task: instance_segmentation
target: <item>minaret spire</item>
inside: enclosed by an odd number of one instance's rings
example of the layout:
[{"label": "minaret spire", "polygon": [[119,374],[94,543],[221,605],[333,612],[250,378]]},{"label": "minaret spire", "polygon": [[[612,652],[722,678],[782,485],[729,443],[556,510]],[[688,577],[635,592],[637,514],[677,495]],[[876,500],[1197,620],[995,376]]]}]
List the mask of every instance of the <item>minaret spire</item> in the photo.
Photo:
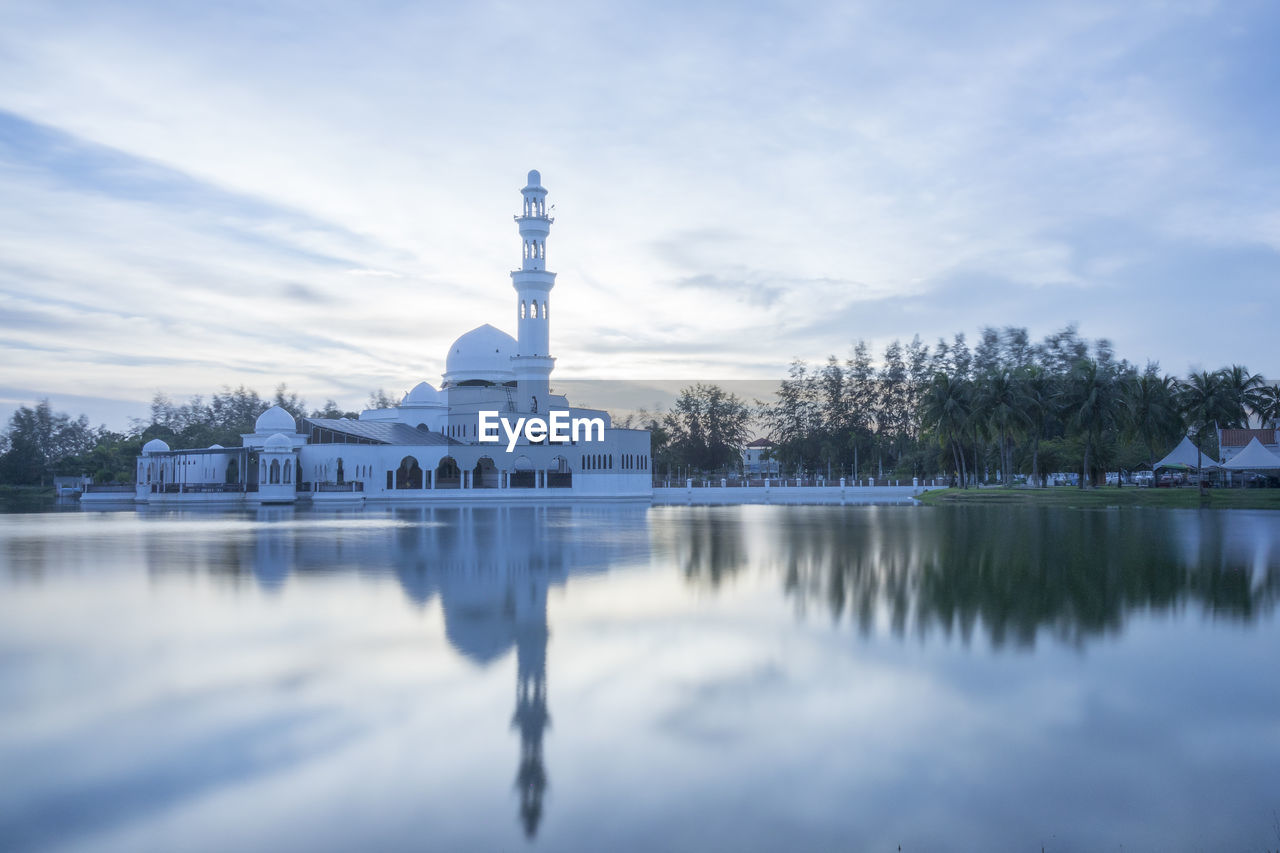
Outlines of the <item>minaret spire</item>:
[{"label": "minaret spire", "polygon": [[518,347],[513,363],[517,381],[516,410],[524,412],[546,412],[550,373],[554,366],[554,360],[549,353],[549,293],[554,286],[555,274],[546,270],[546,242],[553,219],[547,215],[546,199],[547,191],[541,184],[539,171],[533,170],[528,173],[527,185],[522,189],[523,212],[515,217],[523,243],[522,268],[511,273],[514,288],[517,293]]},{"label": "minaret spire", "polygon": [[543,798],[548,780],[543,758],[543,735],[550,722],[547,706],[546,654],[549,631],[547,623],[547,583],[545,579],[531,579],[516,601],[517,683],[517,703],[511,724],[521,732],[520,761],[515,784],[520,793],[520,819],[527,838],[535,837],[542,816]]}]

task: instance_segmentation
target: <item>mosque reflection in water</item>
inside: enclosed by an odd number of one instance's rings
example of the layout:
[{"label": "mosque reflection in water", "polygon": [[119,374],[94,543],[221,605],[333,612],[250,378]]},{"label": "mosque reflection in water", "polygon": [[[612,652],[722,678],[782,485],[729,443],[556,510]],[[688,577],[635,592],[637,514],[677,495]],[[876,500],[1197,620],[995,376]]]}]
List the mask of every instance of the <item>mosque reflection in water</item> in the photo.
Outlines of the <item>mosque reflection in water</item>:
[{"label": "mosque reflection in water", "polygon": [[[446,636],[453,649],[479,666],[491,666],[515,647],[517,662],[515,704],[511,724],[521,737],[515,783],[520,795],[519,815],[525,834],[532,839],[539,827],[548,780],[543,754],[543,736],[550,723],[547,681],[547,598],[550,587],[564,585],[571,576],[599,573],[621,564],[648,560],[648,540],[642,534],[648,505],[620,503],[547,507],[514,506],[398,507],[386,509],[384,518],[393,526],[373,526],[366,532],[341,524],[345,520],[373,521],[380,513],[366,510],[327,515],[336,523],[330,536],[310,524],[292,524],[296,519],[314,520],[316,515],[297,513],[290,507],[263,507],[253,516],[264,523],[251,539],[225,545],[230,551],[214,562],[225,571],[250,571],[265,591],[279,590],[291,576],[355,571],[381,576],[393,573],[408,598],[421,607],[438,597],[443,612]],[[164,550],[154,553],[153,569],[165,566]]]},{"label": "mosque reflection in water", "polygon": [[[651,507],[620,504],[552,507],[426,507],[362,510],[324,516],[283,508],[259,510],[253,536],[222,545],[232,551],[213,561],[225,571],[251,571],[258,585],[269,592],[296,578],[333,571],[395,577],[406,595],[419,606],[439,597],[448,641],[457,652],[481,666],[491,666],[514,646],[517,660],[513,726],[521,738],[514,784],[519,792],[519,817],[528,838],[538,832],[548,780],[542,741],[549,724],[547,591],[577,577],[627,566],[674,567],[691,587],[728,588],[742,572],[767,577],[802,615],[816,610],[863,633],[969,643],[980,635],[993,646],[1031,647],[1042,636],[1073,645],[1122,632],[1130,613],[1199,610],[1215,618],[1250,622],[1273,611],[1280,592],[1280,534],[1268,513],[1076,512],[976,508],[938,511],[909,507]],[[152,570],[171,571],[160,548],[151,562]],[[389,521],[363,531],[346,521]],[[324,532],[323,519],[335,521],[331,534]]]}]

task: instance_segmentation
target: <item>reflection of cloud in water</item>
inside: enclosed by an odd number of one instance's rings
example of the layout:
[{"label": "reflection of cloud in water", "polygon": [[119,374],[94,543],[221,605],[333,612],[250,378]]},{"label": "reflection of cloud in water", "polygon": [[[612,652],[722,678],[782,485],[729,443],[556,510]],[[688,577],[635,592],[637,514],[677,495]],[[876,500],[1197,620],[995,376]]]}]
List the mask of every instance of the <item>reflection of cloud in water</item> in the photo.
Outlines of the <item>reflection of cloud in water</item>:
[{"label": "reflection of cloud in water", "polygon": [[706,745],[727,744],[743,737],[753,716],[752,706],[758,702],[766,703],[785,693],[787,676],[782,666],[774,661],[750,667],[746,670],[693,681],[682,688],[674,707],[660,718],[658,725],[674,736]]}]

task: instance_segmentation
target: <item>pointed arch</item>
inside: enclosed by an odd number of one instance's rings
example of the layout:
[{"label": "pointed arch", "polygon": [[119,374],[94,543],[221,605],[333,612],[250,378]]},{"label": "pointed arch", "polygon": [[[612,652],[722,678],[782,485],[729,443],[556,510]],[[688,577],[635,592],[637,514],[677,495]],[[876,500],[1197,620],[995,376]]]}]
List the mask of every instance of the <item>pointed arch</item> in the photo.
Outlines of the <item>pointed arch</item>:
[{"label": "pointed arch", "polygon": [[461,471],[455,459],[450,456],[445,456],[439,462],[435,470],[435,489],[461,489]]},{"label": "pointed arch", "polygon": [[398,490],[407,489],[422,489],[423,473],[418,461],[414,456],[404,456],[394,474],[394,488]]}]

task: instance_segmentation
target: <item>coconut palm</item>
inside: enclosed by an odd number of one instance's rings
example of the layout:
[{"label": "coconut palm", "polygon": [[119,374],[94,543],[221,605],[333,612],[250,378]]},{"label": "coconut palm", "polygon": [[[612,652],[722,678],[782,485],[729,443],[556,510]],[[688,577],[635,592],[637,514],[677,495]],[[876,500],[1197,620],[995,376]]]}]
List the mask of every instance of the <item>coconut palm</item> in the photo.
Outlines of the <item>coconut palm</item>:
[{"label": "coconut palm", "polygon": [[1242,365],[1234,365],[1221,371],[1222,378],[1231,404],[1231,417],[1225,418],[1222,426],[1248,428],[1248,413],[1257,414],[1263,400],[1258,393],[1266,386],[1261,374],[1252,374]]},{"label": "coconut palm", "polygon": [[1041,365],[1031,365],[1023,370],[1020,379],[1021,388],[1020,393],[1027,421],[1030,426],[1032,462],[1031,478],[1033,482],[1044,479],[1039,470],[1039,446],[1050,419],[1055,415],[1058,403],[1057,398],[1058,390],[1056,380]]},{"label": "coconut palm", "polygon": [[1066,382],[1060,397],[1067,420],[1068,428],[1084,436],[1083,475],[1079,486],[1084,489],[1091,472],[1090,466],[1091,458],[1096,455],[1102,443],[1103,434],[1117,425],[1119,413],[1119,396],[1118,385],[1112,372],[1092,359],[1081,359],[1076,365]]},{"label": "coconut palm", "polygon": [[1009,370],[996,370],[989,374],[981,384],[976,396],[975,413],[979,414],[989,436],[997,441],[1003,482],[1006,486],[1011,485],[1012,454],[1012,437],[1029,424],[1021,384]]},{"label": "coconut palm", "polygon": [[1146,447],[1149,465],[1155,465],[1155,447],[1164,444],[1178,435],[1183,425],[1177,402],[1177,382],[1172,376],[1160,375],[1158,365],[1149,364],[1144,372],[1131,374],[1125,381],[1123,400],[1123,423],[1127,434],[1142,441]]},{"label": "coconut palm", "polygon": [[[1196,440],[1197,450],[1197,469],[1203,469],[1202,435],[1210,426],[1221,423],[1231,423],[1237,412],[1239,403],[1227,381],[1227,371],[1202,371],[1192,374],[1180,386],[1178,402],[1184,418]],[[1199,477],[1201,494],[1204,493],[1204,479]]]},{"label": "coconut palm", "polygon": [[1255,413],[1259,418],[1263,427],[1276,427],[1280,420],[1280,387],[1274,386],[1265,386],[1257,390],[1255,396],[1256,404]]},{"label": "coconut palm", "polygon": [[950,448],[962,488],[967,484],[964,456],[962,450],[962,440],[968,427],[971,411],[970,395],[967,382],[939,371],[924,391],[921,403],[922,425],[934,432],[942,446]]}]

